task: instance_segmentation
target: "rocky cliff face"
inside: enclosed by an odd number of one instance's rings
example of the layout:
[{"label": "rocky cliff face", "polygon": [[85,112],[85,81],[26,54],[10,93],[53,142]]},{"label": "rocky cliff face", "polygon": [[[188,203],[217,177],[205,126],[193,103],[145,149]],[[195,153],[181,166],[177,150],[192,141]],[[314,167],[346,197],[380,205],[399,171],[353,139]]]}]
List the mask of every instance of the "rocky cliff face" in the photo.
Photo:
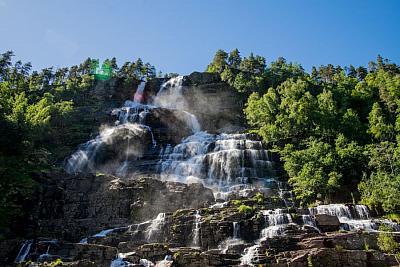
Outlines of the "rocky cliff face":
[{"label": "rocky cliff face", "polygon": [[172,182],[163,182],[157,179],[147,178],[123,179],[105,175],[88,175],[67,176],[67,175],[53,177],[53,185],[45,187],[38,202],[38,209],[36,213],[38,225],[38,235],[56,238],[62,238],[69,241],[80,241],[83,237],[92,235],[104,229],[122,226],[151,219],[161,212],[172,212],[180,208],[198,208],[207,206],[214,201],[213,192],[200,184],[193,184],[189,185]]},{"label": "rocky cliff face", "polygon": [[189,107],[190,107],[188,111],[197,116],[203,128],[209,132],[224,133],[235,132],[239,130],[243,130],[244,120],[242,113],[243,105],[243,101],[235,90],[229,87],[226,83],[222,82],[218,74],[214,73],[203,73],[195,72],[186,77],[183,84],[187,88],[184,92]]}]

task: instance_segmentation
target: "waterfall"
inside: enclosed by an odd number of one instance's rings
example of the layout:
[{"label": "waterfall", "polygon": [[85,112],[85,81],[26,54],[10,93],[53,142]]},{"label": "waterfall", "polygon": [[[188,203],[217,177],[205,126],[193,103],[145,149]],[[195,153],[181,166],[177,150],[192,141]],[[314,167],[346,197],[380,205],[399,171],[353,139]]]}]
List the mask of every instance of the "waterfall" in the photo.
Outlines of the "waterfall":
[{"label": "waterfall", "polygon": [[125,154],[125,159],[122,165],[118,169],[116,172],[117,176],[121,177],[122,176],[126,176],[128,165],[129,149],[130,138],[128,136],[127,141],[127,146]]},{"label": "waterfall", "polygon": [[146,81],[141,81],[141,83],[139,84],[134,96],[134,102],[138,103],[142,103],[144,99],[144,95],[143,95],[146,83]]},{"label": "waterfall", "polygon": [[15,263],[19,263],[24,262],[30,251],[31,247],[33,243],[33,241],[31,240],[26,240],[22,245],[17,256],[15,260]]},{"label": "waterfall", "polygon": [[327,214],[329,215],[336,216],[340,219],[341,218],[345,218],[352,219],[353,217],[351,214],[350,208],[347,206],[343,204],[331,204],[327,205],[320,205],[316,207],[312,208],[309,208],[310,214],[314,215],[317,214]]},{"label": "waterfall", "polygon": [[354,207],[356,212],[357,218],[364,219],[369,219],[370,217],[369,211],[367,207],[364,205],[355,205]]},{"label": "waterfall", "polygon": [[196,116],[186,111],[183,111],[183,112],[185,115],[184,119],[185,119],[187,125],[191,128],[193,134],[194,133],[199,132],[201,129],[200,123],[198,121]]},{"label": "waterfall", "polygon": [[313,208],[309,208],[310,215],[322,214],[326,214],[334,216],[337,216],[341,224],[341,228],[344,230],[359,230],[374,231],[378,230],[380,224],[384,224],[383,220],[373,220],[369,219],[370,215],[368,209],[365,205],[355,205],[353,214],[351,211],[351,206],[346,205],[342,204],[331,204],[327,205],[320,205]]},{"label": "waterfall", "polygon": [[198,247],[200,247],[200,227],[201,216],[199,210],[196,210],[194,223],[194,227],[192,232],[193,238],[193,246]]},{"label": "waterfall", "polygon": [[153,102],[154,105],[165,108],[171,109],[186,110],[187,106],[186,102],[182,93],[183,76],[179,76],[172,78],[162,84]]},{"label": "waterfall", "polygon": [[118,228],[112,228],[114,229],[109,229],[103,230],[100,232],[92,236],[95,237],[104,237],[116,230]]},{"label": "waterfall", "polygon": [[123,267],[132,266],[134,265],[124,260],[126,255],[125,253],[118,253],[116,258],[111,262],[110,267]]},{"label": "waterfall", "polygon": [[147,230],[147,240],[151,240],[157,232],[161,231],[161,230],[165,222],[165,213],[159,213],[156,218],[152,221],[148,229]]},{"label": "waterfall", "polygon": [[253,262],[259,262],[259,249],[260,245],[259,244],[255,244],[257,245],[254,245],[245,249],[243,254],[240,260],[241,260],[240,266],[241,265],[243,265],[254,266]]},{"label": "waterfall", "polygon": [[[125,129],[132,131],[137,135],[138,130],[148,132],[151,136],[154,150],[157,146],[151,126],[146,125],[147,116],[153,109],[161,107],[167,109],[178,110],[181,112],[176,114],[178,120],[182,121],[191,129],[193,133],[199,132],[201,128],[196,116],[186,111],[186,105],[182,104],[185,102],[182,92],[183,77],[179,76],[171,79],[161,85],[160,89],[152,104],[142,104],[144,90],[146,82],[142,80],[137,89],[133,101],[127,99],[121,108],[117,108],[112,110],[111,114],[118,118],[115,123],[116,127],[109,127],[100,131],[99,135],[93,139],[79,146],[77,151],[75,152],[66,160],[65,167],[66,173],[75,174],[82,172],[96,172],[99,167],[96,163],[98,156],[98,152],[106,145],[112,144],[120,131],[123,135],[127,135],[121,130]],[[112,173],[121,176],[125,176],[129,166],[128,158],[132,153],[132,148],[139,143],[137,139],[131,142],[129,135],[128,139],[124,161],[119,164]],[[104,171],[109,172],[109,168]]]},{"label": "waterfall", "polygon": [[[143,125],[128,123],[116,126],[117,127],[106,128],[100,131],[100,134],[95,138],[81,145],[76,152],[73,153],[66,162],[65,169],[67,173],[74,174],[87,171],[91,172],[95,172],[97,168],[96,160],[97,158],[99,150],[107,146],[113,146],[118,140],[129,139],[135,137],[142,137],[149,133],[149,128]],[[124,159],[126,160],[128,156],[132,155],[138,158],[144,152],[127,147],[125,150]]]},{"label": "waterfall", "polygon": [[238,239],[240,238],[240,224],[237,222],[233,222],[233,238]]},{"label": "waterfall", "polygon": [[193,133],[199,132],[201,129],[200,125],[196,117],[192,114],[187,111],[189,107],[183,95],[183,76],[179,76],[172,78],[167,81],[161,85],[159,91],[153,101],[153,105],[156,106],[174,110],[179,110],[183,112],[183,118],[182,118],[191,129]]},{"label": "waterfall", "polygon": [[154,267],[155,265],[150,261],[146,259],[140,259],[139,264],[140,266],[149,267]]},{"label": "waterfall", "polygon": [[308,225],[311,226],[316,227],[316,225],[314,219],[309,215],[302,215],[302,220],[304,225]]},{"label": "waterfall", "polygon": [[127,123],[127,122],[143,124],[145,123],[146,117],[150,112],[150,109],[154,108],[153,106],[139,103],[134,101],[128,100],[126,100],[121,108],[117,108],[112,110],[111,115],[115,115],[118,119],[116,122],[117,125]]},{"label": "waterfall", "polygon": [[41,262],[46,259],[46,257],[50,256],[49,252],[50,250],[50,246],[52,245],[48,245],[46,252],[46,253],[40,255],[37,260],[39,262]]},{"label": "waterfall", "polygon": [[276,236],[280,235],[284,233],[284,231],[289,223],[292,223],[292,219],[289,213],[284,213],[282,209],[276,209],[274,210],[267,210],[263,211],[263,213],[265,220],[266,224],[268,224],[268,227],[264,228],[261,233],[261,237],[264,238],[272,238]]},{"label": "waterfall", "polygon": [[210,187],[226,192],[235,189],[231,186],[245,185],[250,182],[254,185],[258,184],[263,187],[268,178],[273,175],[271,164],[268,158],[267,151],[263,149],[261,142],[252,140],[249,135],[243,134],[228,134],[214,135],[204,132],[198,132],[186,138],[172,149],[165,150],[161,156],[160,169],[162,179],[188,183],[189,180],[198,180]]}]

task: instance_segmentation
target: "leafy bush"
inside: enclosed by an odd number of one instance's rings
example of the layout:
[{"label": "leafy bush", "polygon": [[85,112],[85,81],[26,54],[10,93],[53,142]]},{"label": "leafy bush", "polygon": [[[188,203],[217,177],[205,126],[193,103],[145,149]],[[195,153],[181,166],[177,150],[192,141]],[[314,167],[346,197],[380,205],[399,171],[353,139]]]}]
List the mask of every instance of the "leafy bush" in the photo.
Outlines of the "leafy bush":
[{"label": "leafy bush", "polygon": [[387,253],[392,254],[394,255],[396,260],[400,266],[400,243],[398,243],[395,239],[393,234],[391,233],[389,228],[385,226],[380,226],[379,231],[377,243],[380,250]]},{"label": "leafy bush", "polygon": [[232,204],[236,206],[240,206],[242,204],[241,200],[232,200]]},{"label": "leafy bush", "polygon": [[242,206],[241,204],[238,208],[238,211],[241,213],[249,214],[253,212],[254,211],[253,207],[251,207],[247,205],[242,204]]},{"label": "leafy bush", "polygon": [[259,204],[263,204],[265,200],[264,194],[260,192],[257,192],[255,196],[252,198],[255,202]]}]

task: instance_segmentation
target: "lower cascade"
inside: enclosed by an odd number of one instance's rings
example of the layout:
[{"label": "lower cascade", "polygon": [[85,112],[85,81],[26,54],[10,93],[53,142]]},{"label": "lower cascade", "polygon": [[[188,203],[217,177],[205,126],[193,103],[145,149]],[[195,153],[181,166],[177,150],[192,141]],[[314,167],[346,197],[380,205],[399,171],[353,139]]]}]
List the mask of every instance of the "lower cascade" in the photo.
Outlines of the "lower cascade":
[{"label": "lower cascade", "polygon": [[[277,157],[265,147],[260,138],[254,134],[237,131],[208,131],[202,128],[197,116],[190,112],[190,104],[185,97],[185,77],[179,76],[163,82],[154,97],[149,97],[146,89],[149,83],[141,80],[133,99],[126,100],[122,107],[113,109],[110,113],[116,120],[112,123],[103,126],[96,137],[79,146],[65,161],[64,167],[72,182],[62,185],[73,193],[64,195],[65,214],[73,214],[73,220],[64,223],[74,225],[63,232],[68,241],[40,240],[26,240],[20,246],[14,262],[19,263],[30,261],[42,263],[49,259],[59,258],[66,261],[95,260],[94,266],[266,266],[308,266],[309,260],[304,255],[317,258],[329,257],[341,250],[345,250],[347,254],[343,257],[367,259],[364,249],[356,242],[346,240],[364,240],[362,245],[376,250],[376,239],[380,225],[386,225],[393,232],[400,232],[400,226],[390,220],[374,218],[366,205],[340,204],[330,204],[307,208],[295,207],[295,200],[286,182],[282,181]],[[87,191],[79,191],[79,187],[86,182],[90,184]],[[81,199],[83,208],[73,203],[75,199]],[[367,266],[360,259],[359,266]],[[85,224],[92,219],[96,224]],[[90,183],[83,179],[90,176]],[[83,205],[92,205],[92,210]]]}]

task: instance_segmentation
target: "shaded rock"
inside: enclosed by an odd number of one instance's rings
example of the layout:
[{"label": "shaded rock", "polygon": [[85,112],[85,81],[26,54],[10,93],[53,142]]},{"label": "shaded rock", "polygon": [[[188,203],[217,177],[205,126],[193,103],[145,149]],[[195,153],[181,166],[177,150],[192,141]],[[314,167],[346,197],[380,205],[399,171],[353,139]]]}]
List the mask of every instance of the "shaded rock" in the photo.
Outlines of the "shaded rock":
[{"label": "shaded rock", "polygon": [[325,232],[334,231],[338,231],[340,227],[340,223],[338,218],[335,216],[324,214],[316,214],[315,216],[315,220],[318,227],[321,231]]}]

